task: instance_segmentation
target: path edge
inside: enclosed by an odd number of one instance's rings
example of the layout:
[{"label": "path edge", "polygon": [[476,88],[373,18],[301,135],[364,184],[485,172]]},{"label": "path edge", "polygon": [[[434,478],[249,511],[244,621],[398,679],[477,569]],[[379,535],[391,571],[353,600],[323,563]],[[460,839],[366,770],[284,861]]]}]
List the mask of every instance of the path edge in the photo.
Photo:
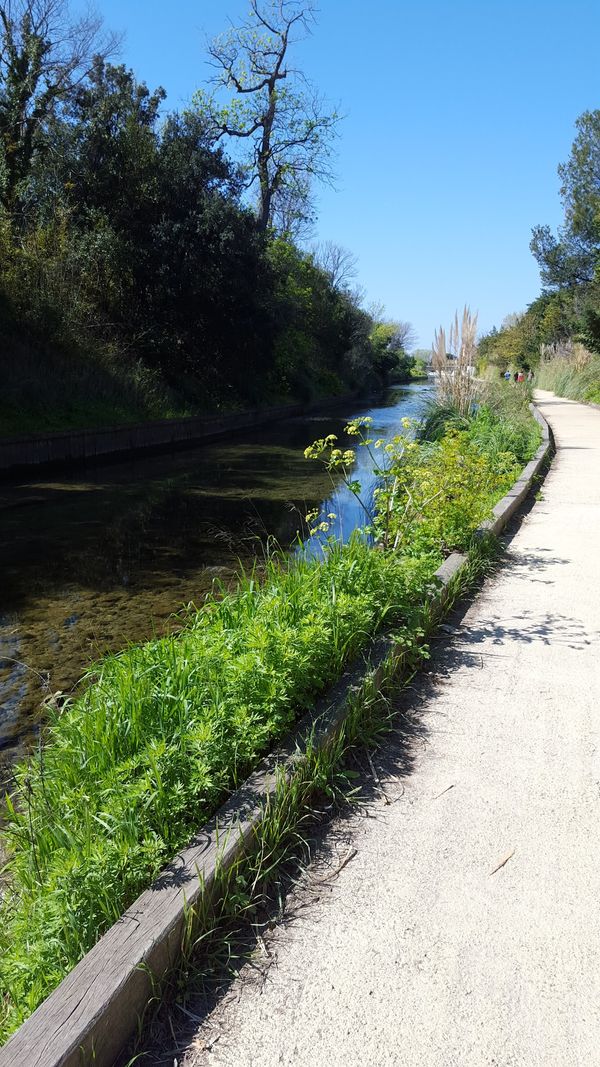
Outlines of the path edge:
[{"label": "path edge", "polygon": [[[217,876],[236,862],[262,817],[265,804],[274,794],[282,773],[290,779],[301,751],[302,740],[310,733],[314,747],[320,748],[333,738],[345,716],[349,701],[366,686],[379,691],[389,673],[390,658],[401,664],[404,649],[390,634],[375,638],[368,650],[317,703],[279,747],[259,763],[255,771],[165,869],[52,992],[0,1049],[0,1067],[79,1067],[93,1063],[95,1067],[110,1067],[130,1040],[156,987],[180,960],[189,914],[202,893],[209,893],[217,884]],[[542,443],[510,490],[495,506],[491,517],[478,528],[475,537],[499,536],[528,496],[551,454],[552,438],[548,423],[532,403],[531,410],[541,428]],[[470,557],[453,552],[436,572],[438,586],[428,599],[431,610],[442,614],[456,580]]]}]

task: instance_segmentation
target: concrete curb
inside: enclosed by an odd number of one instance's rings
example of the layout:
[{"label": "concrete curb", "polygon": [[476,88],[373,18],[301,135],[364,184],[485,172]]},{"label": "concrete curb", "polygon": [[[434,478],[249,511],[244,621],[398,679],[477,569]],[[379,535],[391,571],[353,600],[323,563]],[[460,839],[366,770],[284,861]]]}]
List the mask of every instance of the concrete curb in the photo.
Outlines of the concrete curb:
[{"label": "concrete curb", "polygon": [[[368,684],[378,690],[389,671],[390,658],[400,664],[404,650],[391,636],[376,638],[359,663],[355,663],[304,718],[280,748],[270,754],[189,845],[168,865],[153,885],[142,894],[0,1050],[0,1067],[77,1067],[93,1063],[95,1067],[109,1067],[136,1030],[137,1023],[160,980],[175,967],[182,950],[188,914],[203,893],[210,893],[216,885],[217,869],[226,870],[240,856],[255,827],[259,825],[265,802],[273,795],[282,774],[291,777],[308,733],[317,749],[334,737],[346,714],[349,700]],[[525,498],[551,451],[550,429],[541,415],[531,408],[542,429],[543,442],[509,493],[494,507],[494,517],[480,527],[476,535],[500,534]],[[429,601],[434,609],[442,610],[449,596],[451,584],[467,562],[467,556],[454,552],[436,572],[439,588]]]}]

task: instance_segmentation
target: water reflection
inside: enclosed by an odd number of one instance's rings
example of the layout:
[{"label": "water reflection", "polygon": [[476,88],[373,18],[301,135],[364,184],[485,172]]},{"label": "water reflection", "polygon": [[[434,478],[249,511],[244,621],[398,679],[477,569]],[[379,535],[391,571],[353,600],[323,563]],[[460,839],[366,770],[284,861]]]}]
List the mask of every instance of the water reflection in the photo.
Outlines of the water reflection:
[{"label": "water reflection", "polygon": [[[76,473],[0,487],[0,549],[4,566],[0,598],[0,747],[7,761],[35,736],[41,701],[49,692],[72,690],[86,665],[103,654],[177,626],[175,614],[185,603],[199,603],[217,578],[230,580],[241,560],[252,558],[271,534],[284,546],[292,545],[304,514],[314,507],[337,513],[338,532],[345,536],[365,519],[358,504],[345,487],[332,489],[329,477],[317,464],[305,461],[302,450],[315,438],[341,432],[350,416],[369,414],[377,437],[393,436],[402,416],[418,414],[426,390],[420,385],[394,390],[378,405],[295,419],[225,441],[161,455],[99,465]],[[368,495],[375,486],[364,456],[357,474]]]}]

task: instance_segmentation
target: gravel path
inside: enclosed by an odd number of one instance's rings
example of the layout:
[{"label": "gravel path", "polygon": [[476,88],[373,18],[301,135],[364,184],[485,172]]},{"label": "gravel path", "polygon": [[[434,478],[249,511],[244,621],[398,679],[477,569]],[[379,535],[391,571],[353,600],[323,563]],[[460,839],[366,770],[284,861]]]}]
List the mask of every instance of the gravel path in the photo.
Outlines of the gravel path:
[{"label": "gravel path", "polygon": [[[230,1067],[399,1065],[403,1067],[510,1067],[594,1067],[600,1058],[600,412],[540,393],[540,407],[555,431],[558,453],[538,501],[512,540],[505,565],[456,625],[456,632],[435,659],[435,673],[425,680],[418,715],[427,735],[415,740],[403,796],[388,806],[377,796],[351,828],[350,843],[357,851],[327,892],[329,900],[306,909],[306,919],[272,933],[267,949],[274,962],[262,982],[238,980],[223,1003],[200,1029],[179,1064]],[[389,791],[397,795],[398,780],[389,778]]]}]

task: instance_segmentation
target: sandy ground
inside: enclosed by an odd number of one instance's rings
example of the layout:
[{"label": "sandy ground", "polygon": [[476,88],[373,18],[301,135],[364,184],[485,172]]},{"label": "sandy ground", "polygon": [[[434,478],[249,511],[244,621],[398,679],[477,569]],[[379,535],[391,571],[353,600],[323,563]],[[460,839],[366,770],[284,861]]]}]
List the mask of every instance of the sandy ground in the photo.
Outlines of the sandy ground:
[{"label": "sandy ground", "polygon": [[351,845],[357,852],[300,920],[275,929],[263,951],[267,968],[258,982],[256,962],[245,970],[175,1062],[190,1067],[248,1067],[345,1065],[552,1067],[600,1065],[600,412],[540,393],[540,406],[555,431],[558,452],[542,494],[510,543],[507,561],[443,642],[432,672],[411,696],[417,735],[408,754],[405,740],[392,738],[388,755],[379,757],[379,772],[392,803],[375,794],[360,818],[329,832],[332,869]]}]

